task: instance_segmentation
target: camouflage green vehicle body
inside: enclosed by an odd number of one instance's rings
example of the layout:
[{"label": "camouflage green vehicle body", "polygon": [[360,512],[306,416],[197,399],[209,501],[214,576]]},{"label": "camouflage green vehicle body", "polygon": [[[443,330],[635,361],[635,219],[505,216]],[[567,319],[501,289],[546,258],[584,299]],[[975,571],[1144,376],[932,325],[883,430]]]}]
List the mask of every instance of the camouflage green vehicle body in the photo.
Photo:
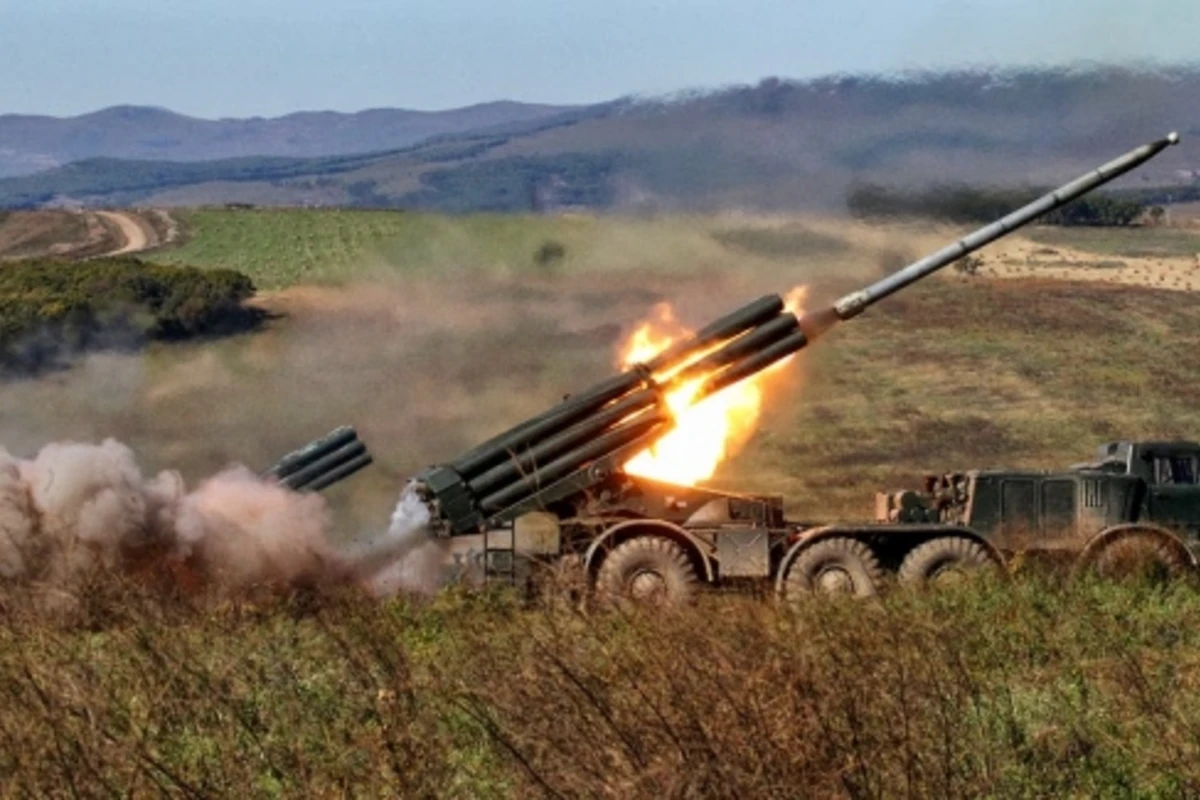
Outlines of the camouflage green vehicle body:
[{"label": "camouflage green vehicle body", "polygon": [[997,550],[1009,554],[1023,552],[1079,554],[1086,563],[1119,540],[1137,539],[1145,545],[1164,549],[1164,564],[1179,569],[1195,567],[1200,544],[1200,443],[1188,441],[1123,441],[1100,445],[1095,462],[1050,472],[983,469],[927,478],[924,490],[878,494],[876,516],[878,521],[917,524],[932,522],[965,527]]},{"label": "camouflage green vehicle body", "polygon": [[1033,555],[1105,572],[1115,556],[1133,556],[1170,577],[1196,571],[1200,543],[1200,442],[1115,442],[1099,447],[1097,461],[1057,471],[978,469],[927,477],[922,489],[881,492],[876,497],[876,520],[869,523],[804,524],[786,521],[780,497],[739,495],[667,485],[621,474],[613,474],[604,486],[605,503],[587,502],[566,513],[520,517],[514,531],[462,539],[458,565],[479,580],[491,576],[519,582],[536,574],[538,556],[567,557],[595,582],[605,559],[621,546],[647,536],[668,540],[687,558],[686,582],[729,585],[769,579],[781,597],[818,592],[874,595],[888,582],[932,583],[981,569],[1004,570],[1016,555]]}]

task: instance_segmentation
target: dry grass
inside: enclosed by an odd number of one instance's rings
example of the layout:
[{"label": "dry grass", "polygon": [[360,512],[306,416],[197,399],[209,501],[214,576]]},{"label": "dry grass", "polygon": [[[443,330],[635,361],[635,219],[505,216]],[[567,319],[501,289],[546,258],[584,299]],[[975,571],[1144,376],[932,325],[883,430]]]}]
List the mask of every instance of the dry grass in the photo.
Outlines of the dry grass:
[{"label": "dry grass", "polygon": [[683,614],[643,616],[587,615],[553,604],[527,608],[502,595],[445,595],[431,605],[375,604],[353,597],[299,597],[216,607],[181,599],[163,603],[128,585],[101,587],[70,617],[49,619],[22,611],[23,599],[8,591],[0,637],[0,769],[12,794],[330,795],[623,797],[1184,796],[1200,792],[1200,697],[1195,680],[1200,634],[1179,622],[1200,613],[1200,597],[1190,585],[1166,591],[1145,585],[1057,585],[1035,576],[1007,586],[982,582],[938,594],[893,593],[879,604],[821,602],[788,610],[745,599],[713,597]]}]

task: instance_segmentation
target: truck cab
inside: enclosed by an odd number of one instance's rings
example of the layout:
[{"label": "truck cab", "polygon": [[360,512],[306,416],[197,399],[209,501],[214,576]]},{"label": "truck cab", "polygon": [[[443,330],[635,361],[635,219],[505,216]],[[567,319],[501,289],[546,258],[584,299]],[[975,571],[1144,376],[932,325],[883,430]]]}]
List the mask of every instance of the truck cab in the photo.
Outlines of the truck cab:
[{"label": "truck cab", "polygon": [[1144,483],[1145,489],[1137,519],[1185,531],[1193,536],[1200,535],[1200,443],[1189,441],[1150,441],[1146,442],[1114,442],[1100,446],[1098,454],[1100,464],[1138,478]]}]

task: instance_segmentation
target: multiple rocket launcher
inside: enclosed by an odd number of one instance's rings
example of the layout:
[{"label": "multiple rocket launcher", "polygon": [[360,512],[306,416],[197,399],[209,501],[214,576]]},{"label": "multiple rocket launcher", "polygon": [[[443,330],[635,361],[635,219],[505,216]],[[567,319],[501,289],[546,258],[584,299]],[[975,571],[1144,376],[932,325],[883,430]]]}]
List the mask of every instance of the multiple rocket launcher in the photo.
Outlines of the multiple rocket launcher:
[{"label": "multiple rocket launcher", "polygon": [[[468,535],[508,523],[524,513],[548,507],[599,484],[666,433],[674,423],[665,398],[673,389],[692,381],[703,381],[691,399],[697,403],[799,351],[835,323],[850,319],[886,297],[1041,216],[1139,166],[1179,139],[1173,134],[1137,148],[1068,183],[930,255],[838,300],[833,306],[798,317],[786,309],[780,295],[767,295],[716,321],[651,359],[588,389],[494,437],[452,461],[425,469],[411,483],[431,511],[433,533],[442,536]],[[343,428],[286,457],[267,474],[294,489],[320,489],[369,464],[370,457],[352,429]]]},{"label": "multiple rocket launcher", "polygon": [[691,381],[703,380],[693,397],[696,402],[754,374],[806,346],[808,338],[795,314],[785,310],[782,297],[770,294],[722,318],[650,360],[593,387],[477,447],[444,466],[431,468],[415,479],[435,494],[451,535],[476,532],[482,523],[501,524],[524,512],[557,501],[579,489],[574,481],[556,485],[587,465],[590,478],[598,480],[667,432],[673,421],[664,399],[671,390]]}]

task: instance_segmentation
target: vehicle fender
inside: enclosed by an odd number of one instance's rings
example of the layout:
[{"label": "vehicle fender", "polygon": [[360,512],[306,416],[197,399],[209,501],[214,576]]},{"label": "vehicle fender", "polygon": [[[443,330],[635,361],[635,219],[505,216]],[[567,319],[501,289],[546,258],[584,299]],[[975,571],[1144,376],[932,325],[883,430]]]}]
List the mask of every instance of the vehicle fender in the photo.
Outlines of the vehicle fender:
[{"label": "vehicle fender", "polygon": [[715,571],[712,559],[706,551],[706,544],[680,526],[660,520],[632,519],[617,524],[607,529],[593,540],[584,555],[584,564],[590,576],[594,575],[605,550],[637,534],[659,535],[677,542],[687,550],[702,568],[705,579],[710,583],[715,580]]}]

